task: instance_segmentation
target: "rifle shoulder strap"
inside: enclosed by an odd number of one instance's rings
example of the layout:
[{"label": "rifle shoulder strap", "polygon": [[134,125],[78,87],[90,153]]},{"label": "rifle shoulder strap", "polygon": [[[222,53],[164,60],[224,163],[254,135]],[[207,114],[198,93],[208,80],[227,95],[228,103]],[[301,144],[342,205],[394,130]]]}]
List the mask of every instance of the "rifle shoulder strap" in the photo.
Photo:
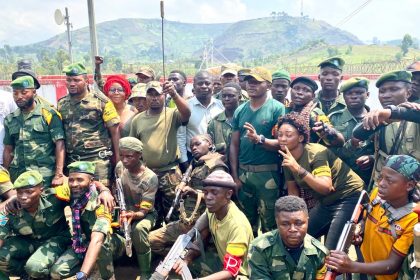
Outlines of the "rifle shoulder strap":
[{"label": "rifle shoulder strap", "polygon": [[415,205],[415,203],[411,202],[402,207],[401,207],[397,209],[393,208],[389,203],[385,202],[382,204],[384,209],[387,210],[388,214],[387,213],[388,221],[389,225],[390,223],[391,232],[394,239],[398,239],[398,235],[396,233],[395,226],[395,222],[401,219],[411,213]]},{"label": "rifle shoulder strap", "polygon": [[203,192],[197,190],[197,197],[195,207],[193,211],[190,216],[191,217],[187,217],[187,216],[184,205],[184,202],[181,198],[180,202],[180,206],[179,208],[180,214],[180,220],[185,223],[189,225],[194,224],[197,218],[197,212],[199,208],[201,201],[204,196]]}]

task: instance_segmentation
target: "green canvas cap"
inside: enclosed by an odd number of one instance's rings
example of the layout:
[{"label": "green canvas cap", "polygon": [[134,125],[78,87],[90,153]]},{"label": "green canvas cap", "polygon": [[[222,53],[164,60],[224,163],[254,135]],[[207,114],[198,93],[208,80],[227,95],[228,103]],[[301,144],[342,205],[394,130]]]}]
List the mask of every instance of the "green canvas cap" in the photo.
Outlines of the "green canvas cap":
[{"label": "green canvas cap", "polygon": [[291,78],[289,72],[283,69],[282,69],[280,70],[275,71],[272,75],[272,80],[283,79],[288,80],[290,84],[291,80]]}]

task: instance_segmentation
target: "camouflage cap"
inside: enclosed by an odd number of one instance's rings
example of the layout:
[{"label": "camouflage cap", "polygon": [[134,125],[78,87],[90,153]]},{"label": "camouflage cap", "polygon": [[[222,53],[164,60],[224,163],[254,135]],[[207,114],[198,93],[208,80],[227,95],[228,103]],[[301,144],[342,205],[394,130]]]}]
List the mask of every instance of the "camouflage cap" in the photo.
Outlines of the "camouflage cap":
[{"label": "camouflage cap", "polygon": [[385,166],[390,168],[396,171],[405,177],[409,180],[413,180],[417,182],[420,180],[420,163],[414,158],[410,156],[406,155],[391,155],[393,156],[388,156],[385,162]]},{"label": "camouflage cap", "polygon": [[85,67],[82,63],[78,62],[79,63],[73,63],[64,67],[63,69],[63,73],[64,73],[68,76],[77,76],[85,74],[87,74],[87,71]]},{"label": "camouflage cap", "polygon": [[420,61],[416,61],[414,62],[408,66],[407,66],[406,70],[412,72],[412,73],[419,72],[420,72]]},{"label": "camouflage cap", "polygon": [[355,87],[362,87],[368,90],[369,84],[370,81],[367,79],[363,77],[353,77],[349,79],[345,81],[344,81],[340,88],[340,91],[344,93],[345,92]]},{"label": "camouflage cap", "polygon": [[272,79],[273,81],[279,79],[284,79],[289,81],[289,83],[291,82],[291,78],[289,72],[283,69],[275,71],[272,75]]},{"label": "camouflage cap", "polygon": [[15,180],[14,185],[14,189],[16,189],[28,187],[33,187],[38,185],[42,183],[43,182],[43,178],[41,174],[37,171],[35,170],[31,170],[23,173]]},{"label": "camouflage cap", "polygon": [[155,90],[161,95],[163,90],[161,85],[159,81],[151,81],[147,83],[146,88],[146,94],[148,93],[150,89],[154,89]]},{"label": "camouflage cap", "polygon": [[95,174],[95,166],[96,166],[94,162],[82,161],[77,161],[72,163],[67,166],[69,173],[85,173],[93,175]]},{"label": "camouflage cap", "polygon": [[141,153],[143,152],[143,143],[138,139],[134,137],[124,137],[120,139],[119,144],[119,149],[130,150]]},{"label": "camouflage cap", "polygon": [[290,86],[292,89],[294,85],[298,83],[302,83],[308,86],[312,89],[313,93],[315,93],[318,88],[318,86],[316,82],[310,78],[309,77],[305,77],[301,76],[303,77],[298,77],[293,80]]},{"label": "camouflage cap", "polygon": [[7,190],[9,190],[13,188],[13,184],[11,182],[10,175],[8,171],[4,168],[1,165],[0,167],[0,191],[1,189],[3,193],[0,192],[0,195],[4,194]]},{"label": "camouflage cap", "polygon": [[143,66],[141,67],[140,67],[138,71],[137,70],[136,75],[141,74],[142,74],[153,79],[155,79],[155,71],[149,66]]},{"label": "camouflage cap", "polygon": [[133,98],[138,97],[146,98],[146,86],[148,86],[144,83],[138,83],[132,88],[130,97],[127,99],[129,100]]},{"label": "camouflage cap", "polygon": [[219,187],[228,188],[234,190],[236,190],[237,186],[232,177],[230,174],[222,170],[216,170],[208,175],[202,182],[203,182],[203,187],[211,186],[212,187]]},{"label": "camouflage cap", "polygon": [[323,61],[317,66],[321,68],[321,69],[325,67],[331,67],[337,69],[342,70],[343,66],[344,66],[345,62],[342,58],[338,57],[332,57]]},{"label": "camouflage cap", "polygon": [[20,70],[13,73],[12,76],[12,80],[14,80],[18,78],[19,77],[26,76],[30,76],[34,79],[34,83],[35,89],[39,89],[40,87],[40,83],[38,79],[37,80],[37,76],[32,70],[28,69],[20,69]]},{"label": "camouflage cap", "polygon": [[21,76],[12,81],[11,84],[10,84],[13,89],[34,89],[35,87],[34,81],[33,77],[29,76]]},{"label": "camouflage cap", "polygon": [[238,71],[238,76],[245,76],[250,73],[251,69],[247,68],[243,68],[239,70]]},{"label": "camouflage cap", "polygon": [[376,87],[379,88],[384,82],[393,81],[400,81],[404,82],[411,83],[412,73],[404,70],[399,70],[397,71],[393,71],[386,73],[379,77],[379,78],[376,83]]},{"label": "camouflage cap", "polygon": [[272,81],[272,77],[271,72],[267,69],[263,67],[254,67],[256,68],[252,68],[249,73],[245,76],[245,80],[246,80],[252,77],[257,80],[257,81],[262,82],[266,81],[271,83]]}]

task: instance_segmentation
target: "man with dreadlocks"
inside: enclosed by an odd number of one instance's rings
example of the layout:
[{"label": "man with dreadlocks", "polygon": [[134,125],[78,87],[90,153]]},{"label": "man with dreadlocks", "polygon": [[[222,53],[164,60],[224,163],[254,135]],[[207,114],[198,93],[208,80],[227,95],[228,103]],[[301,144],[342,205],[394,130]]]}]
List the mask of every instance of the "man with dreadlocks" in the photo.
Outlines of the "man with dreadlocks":
[{"label": "man with dreadlocks", "polygon": [[127,211],[121,218],[127,218],[131,226],[131,232],[133,243],[136,253],[140,271],[140,277],[147,280],[150,276],[150,270],[151,254],[148,236],[151,229],[155,224],[157,214],[154,208],[155,197],[158,187],[158,178],[154,172],[144,165],[142,156],[143,148],[142,142],[136,138],[132,137],[125,137],[120,140],[119,145],[120,161],[116,167],[116,174],[121,180]]},{"label": "man with dreadlocks", "polygon": [[191,140],[190,147],[194,158],[190,164],[192,169],[190,177],[189,184],[182,189],[183,201],[180,206],[180,211],[179,220],[163,227],[150,233],[149,239],[152,251],[157,254],[164,255],[168,252],[170,248],[180,234],[186,233],[192,228],[199,217],[205,210],[205,206],[202,193],[203,187],[203,180],[212,172],[216,170],[222,170],[227,172],[228,168],[224,162],[221,154],[214,152],[215,148],[211,137],[207,134],[195,135]]}]

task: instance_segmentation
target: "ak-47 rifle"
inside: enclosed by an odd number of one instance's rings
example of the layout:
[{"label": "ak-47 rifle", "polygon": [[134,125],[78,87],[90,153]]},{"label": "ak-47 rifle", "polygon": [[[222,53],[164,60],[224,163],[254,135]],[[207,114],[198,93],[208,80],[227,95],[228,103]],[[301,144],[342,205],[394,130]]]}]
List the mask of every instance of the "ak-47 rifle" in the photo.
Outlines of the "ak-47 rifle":
[{"label": "ak-47 rifle", "polygon": [[[363,212],[369,202],[369,197],[367,192],[363,190],[360,195],[350,220],[346,222],[342,232],[339,239],[335,250],[344,252],[347,254],[352,242],[356,227],[359,222],[363,216]],[[334,271],[328,270],[323,280],[335,280],[338,273]]]},{"label": "ak-47 rifle", "polygon": [[116,173],[115,175],[116,181],[116,197],[118,204],[120,212],[120,217],[122,224],[122,231],[123,231],[126,243],[126,253],[128,257],[132,257],[132,249],[131,230],[131,226],[126,217],[121,216],[125,216],[126,210],[127,212],[123,189],[121,181],[121,180]]},{"label": "ak-47 rifle", "polygon": [[172,204],[165,218],[166,221],[168,222],[170,219],[173,211],[176,206],[180,204],[179,203],[181,198],[181,192],[183,188],[187,185],[190,179],[191,174],[193,167],[191,162],[185,173],[184,173],[180,183],[176,188],[176,191],[174,201],[173,199]]},{"label": "ak-47 rifle", "polygon": [[[188,251],[191,242],[193,237],[196,236],[195,238],[197,239],[198,233],[197,229],[193,227],[188,233],[180,235],[165,258],[157,267],[155,271],[151,276],[150,280],[163,280],[167,278],[174,265],[178,260],[183,259]],[[182,280],[193,280],[191,273],[187,266],[185,262],[182,262]]]}]

